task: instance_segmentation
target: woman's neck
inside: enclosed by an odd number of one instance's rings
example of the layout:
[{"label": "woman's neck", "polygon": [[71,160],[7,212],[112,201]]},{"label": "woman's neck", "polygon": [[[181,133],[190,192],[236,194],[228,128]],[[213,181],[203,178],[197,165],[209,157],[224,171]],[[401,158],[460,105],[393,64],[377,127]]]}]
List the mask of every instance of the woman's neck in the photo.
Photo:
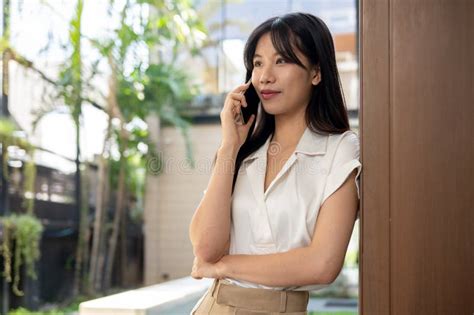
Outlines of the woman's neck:
[{"label": "woman's neck", "polygon": [[275,131],[272,137],[271,141],[276,142],[283,148],[296,147],[307,126],[304,117],[298,116],[287,119],[287,117],[281,117],[281,115],[277,115],[275,118]]}]

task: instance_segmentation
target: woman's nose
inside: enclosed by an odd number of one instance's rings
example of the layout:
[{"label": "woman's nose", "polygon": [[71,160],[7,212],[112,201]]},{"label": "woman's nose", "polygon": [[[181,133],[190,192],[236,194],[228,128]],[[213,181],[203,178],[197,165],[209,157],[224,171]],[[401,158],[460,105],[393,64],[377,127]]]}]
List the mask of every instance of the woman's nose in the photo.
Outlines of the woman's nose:
[{"label": "woman's nose", "polygon": [[260,77],[259,79],[261,84],[265,84],[269,82],[273,82],[275,79],[275,77],[271,69],[267,67],[263,69],[261,69]]}]

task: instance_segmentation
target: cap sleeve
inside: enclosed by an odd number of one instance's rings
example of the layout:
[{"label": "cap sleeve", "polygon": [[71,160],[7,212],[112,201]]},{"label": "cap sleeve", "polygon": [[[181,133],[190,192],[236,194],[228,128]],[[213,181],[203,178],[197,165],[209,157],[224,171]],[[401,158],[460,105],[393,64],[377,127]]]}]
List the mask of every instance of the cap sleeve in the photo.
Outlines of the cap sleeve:
[{"label": "cap sleeve", "polygon": [[330,173],[328,175],[324,191],[322,203],[340,187],[344,183],[348,176],[352,173],[354,169],[358,169],[355,180],[358,198],[360,199],[359,178],[362,166],[359,160],[359,151],[360,153],[359,139],[356,133],[351,131],[343,134],[338,144],[334,155]]}]

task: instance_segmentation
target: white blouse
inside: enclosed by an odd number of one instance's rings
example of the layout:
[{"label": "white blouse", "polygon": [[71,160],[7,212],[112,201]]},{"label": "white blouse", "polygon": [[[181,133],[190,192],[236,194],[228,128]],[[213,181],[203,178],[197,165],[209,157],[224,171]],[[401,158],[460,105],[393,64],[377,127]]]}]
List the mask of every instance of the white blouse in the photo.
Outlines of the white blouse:
[{"label": "white blouse", "polygon": [[[310,245],[314,228],[320,207],[327,198],[340,187],[352,171],[357,168],[356,186],[359,199],[359,176],[362,166],[359,160],[359,140],[357,134],[350,130],[340,134],[316,134],[307,127],[299,141],[295,150],[264,193],[264,184],[267,160],[267,151],[271,135],[262,146],[243,160],[236,181],[231,203],[231,226],[229,255],[240,254],[256,255],[283,252]],[[230,282],[243,287],[283,290],[316,290],[328,286],[324,284],[304,286],[280,287],[270,287],[259,284],[228,278]]]}]

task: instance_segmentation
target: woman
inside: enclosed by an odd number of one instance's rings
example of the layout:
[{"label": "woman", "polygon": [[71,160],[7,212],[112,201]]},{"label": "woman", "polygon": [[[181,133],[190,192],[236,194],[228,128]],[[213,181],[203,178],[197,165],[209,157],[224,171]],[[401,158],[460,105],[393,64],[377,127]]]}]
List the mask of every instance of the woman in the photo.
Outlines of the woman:
[{"label": "woman", "polygon": [[[252,32],[245,47],[244,56],[248,82],[237,87],[227,95],[220,117],[222,125],[222,141],[217,153],[208,187],[193,217],[190,227],[190,237],[196,257],[191,275],[195,278],[215,278],[214,283],[192,310],[191,314],[306,314],[309,291],[321,288],[331,283],[340,272],[358,210],[359,188],[358,179],[361,169],[358,137],[349,127],[348,117],[338,75],[332,38],[327,26],[317,17],[306,13],[292,13],[266,20]],[[246,123],[240,124],[234,121],[241,108],[250,108],[254,101],[260,101],[257,116],[252,115]],[[244,92],[254,87],[257,100],[246,99]]]}]

